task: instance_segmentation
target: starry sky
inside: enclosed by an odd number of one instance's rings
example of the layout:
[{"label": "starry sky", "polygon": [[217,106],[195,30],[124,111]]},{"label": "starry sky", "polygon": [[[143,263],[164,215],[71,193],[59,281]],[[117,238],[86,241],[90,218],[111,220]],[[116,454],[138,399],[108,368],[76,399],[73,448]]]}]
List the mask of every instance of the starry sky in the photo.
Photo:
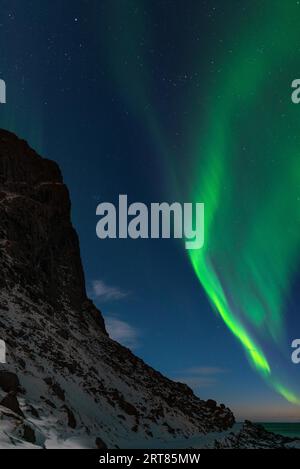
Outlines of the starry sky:
[{"label": "starry sky", "polygon": [[[291,103],[291,81],[300,75],[300,1],[256,0],[91,0],[0,0],[0,76],[7,84],[7,104],[0,107],[0,125],[24,138],[42,155],[58,162],[70,191],[72,202],[72,220],[79,234],[88,292],[104,315],[111,334],[168,377],[188,383],[201,398],[213,398],[230,406],[239,419],[290,421],[300,419],[300,368],[290,362],[290,341],[300,336],[299,305],[300,228],[299,223],[300,181],[300,107]],[[128,194],[129,201],[152,202],[204,202],[206,206],[206,245],[202,252],[187,252],[180,240],[99,240],[96,236],[96,206],[103,201],[117,203],[119,194]]]}]

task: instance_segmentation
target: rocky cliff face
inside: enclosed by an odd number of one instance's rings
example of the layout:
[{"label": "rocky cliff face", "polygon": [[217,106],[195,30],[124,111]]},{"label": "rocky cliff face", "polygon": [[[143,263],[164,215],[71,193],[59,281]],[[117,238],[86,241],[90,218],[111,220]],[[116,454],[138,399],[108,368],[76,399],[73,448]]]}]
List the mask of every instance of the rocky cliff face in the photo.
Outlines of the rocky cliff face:
[{"label": "rocky cliff face", "polygon": [[68,191],[63,182],[61,172],[56,164],[37,155],[26,143],[7,131],[0,130],[0,336],[7,344],[7,364],[0,365],[0,447],[30,447],[35,446],[48,448],[97,447],[162,447],[191,446],[190,439],[212,432],[229,432],[234,423],[233,413],[227,408],[211,400],[206,402],[198,399],[186,385],[170,381],[148,366],[129,351],[108,337],[101,314],[87,297],[80,256],[78,239],[70,220],[70,203]]},{"label": "rocky cliff face", "polygon": [[70,203],[68,191],[62,180],[61,172],[55,162],[40,158],[26,143],[7,132],[1,130],[0,135],[0,258],[2,274],[0,287],[7,291],[18,289],[23,291],[32,302],[38,304],[41,300],[48,305],[46,313],[52,319],[60,317],[61,328],[69,323],[65,308],[73,309],[84,322],[86,316],[93,316],[101,330],[105,332],[104,322],[101,315],[87,298],[79,249],[78,237],[70,221]]}]

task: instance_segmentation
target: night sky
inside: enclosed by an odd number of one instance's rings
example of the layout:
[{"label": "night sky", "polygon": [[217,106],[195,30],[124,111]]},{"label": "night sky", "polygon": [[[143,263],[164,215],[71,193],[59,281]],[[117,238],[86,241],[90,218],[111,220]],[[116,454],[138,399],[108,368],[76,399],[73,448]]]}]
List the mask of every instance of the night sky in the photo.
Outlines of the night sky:
[{"label": "night sky", "polygon": [[[88,292],[105,316],[112,335],[130,348],[148,363],[171,378],[187,382],[201,398],[213,398],[230,406],[239,418],[270,421],[300,420],[300,366],[291,364],[291,340],[300,337],[299,310],[300,208],[300,107],[291,103],[291,81],[300,77],[300,1],[218,0],[42,0],[0,0],[0,76],[7,84],[7,104],[0,107],[0,125],[26,139],[41,155],[58,162],[71,193],[73,222],[79,234]],[[118,194],[128,194],[129,202],[204,202],[206,206],[206,246],[201,252],[188,253],[180,240],[99,240],[96,236],[96,206],[103,201],[118,203]]]}]

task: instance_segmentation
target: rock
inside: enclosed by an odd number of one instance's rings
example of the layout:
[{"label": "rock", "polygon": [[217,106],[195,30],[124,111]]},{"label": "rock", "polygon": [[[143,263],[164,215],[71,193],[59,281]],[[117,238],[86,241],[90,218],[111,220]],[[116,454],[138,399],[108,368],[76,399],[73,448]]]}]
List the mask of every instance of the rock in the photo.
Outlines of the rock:
[{"label": "rock", "polygon": [[45,399],[45,403],[50,407],[53,409],[56,409],[56,405],[50,400],[49,399]]},{"label": "rock", "polygon": [[[6,240],[2,247],[2,263],[7,256],[14,260],[14,268],[9,269],[9,275],[3,276],[4,283],[8,288],[17,285],[26,289],[27,294],[33,302],[37,302],[42,298],[54,312],[62,311],[67,303],[83,317],[87,313],[94,319],[96,327],[106,334],[104,322],[101,314],[87,297],[83,270],[80,255],[78,237],[71,223],[70,209],[71,207],[68,188],[64,185],[60,169],[57,164],[52,161],[42,158],[23,141],[18,139],[15,135],[4,130],[0,130],[0,192],[2,196],[0,211],[0,240]],[[60,326],[64,324],[61,320]]]},{"label": "rock", "polygon": [[23,428],[23,436],[24,440],[30,443],[34,444],[36,441],[35,432],[29,425],[25,424]]},{"label": "rock", "polygon": [[100,450],[104,450],[107,449],[107,445],[104,442],[100,437],[97,437],[95,442],[96,446],[96,448]]},{"label": "rock", "polygon": [[[240,431],[236,433],[231,433],[227,436],[215,441],[214,446],[217,449],[283,449],[288,448],[295,443],[297,444],[297,439],[274,434],[266,431],[262,425],[254,424],[247,420],[246,419]],[[300,442],[298,439],[298,446]]]},{"label": "rock", "polygon": [[216,401],[211,399],[208,399],[206,402],[207,407],[211,409],[215,409],[217,405]]},{"label": "rock", "polygon": [[52,388],[53,393],[60,399],[63,401],[65,400],[65,393],[64,391],[58,383],[53,383]]},{"label": "rock", "polygon": [[29,405],[29,410],[32,415],[36,418],[39,418],[39,414],[38,412],[33,405]]},{"label": "rock", "polygon": [[[171,381],[139,359],[131,351],[110,339],[106,331],[102,314],[87,296],[78,238],[71,222],[69,193],[57,164],[41,157],[25,142],[9,132],[0,129],[0,305],[1,339],[5,340],[8,347],[9,366],[14,378],[3,375],[5,389],[14,393],[5,397],[3,403],[20,414],[21,410],[15,393],[19,390],[18,375],[23,387],[22,406],[29,417],[35,416],[35,433],[40,441],[47,440],[47,425],[52,431],[54,440],[62,442],[69,433],[86,441],[88,448],[95,445],[95,434],[103,436],[105,443],[100,438],[96,443],[99,447],[121,447],[127,440],[129,444],[144,437],[146,446],[151,433],[162,446],[166,437],[182,439],[210,432],[221,432],[232,427],[235,418],[229,408],[218,407],[214,400],[204,401],[198,398],[187,385]],[[27,428],[25,437],[33,440],[33,436]],[[63,411],[68,418],[62,418]]]},{"label": "rock", "polygon": [[12,392],[10,391],[17,392],[18,390],[20,385],[18,377],[15,373],[10,372],[6,371],[0,371],[0,387],[3,391],[8,392]]},{"label": "rock", "polygon": [[65,393],[60,384],[56,382],[50,377],[45,377],[47,378],[44,378],[45,383],[49,386],[52,391],[60,400],[64,401],[65,399]]},{"label": "rock", "polygon": [[63,407],[66,412],[67,412],[68,422],[68,426],[71,428],[75,429],[77,425],[76,419],[73,412],[65,405]]},{"label": "rock", "polygon": [[20,408],[18,400],[14,392],[11,392],[5,396],[0,403],[0,405],[9,409],[15,413],[22,417],[24,417],[24,415],[21,409]]}]

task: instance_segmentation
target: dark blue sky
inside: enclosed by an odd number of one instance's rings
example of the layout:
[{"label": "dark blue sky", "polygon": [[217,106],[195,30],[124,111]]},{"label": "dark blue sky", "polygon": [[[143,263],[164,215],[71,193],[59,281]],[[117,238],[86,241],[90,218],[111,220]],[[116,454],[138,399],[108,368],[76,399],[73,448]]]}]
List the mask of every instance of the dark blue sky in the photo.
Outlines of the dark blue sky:
[{"label": "dark blue sky", "polygon": [[120,240],[100,241],[96,236],[96,205],[102,201],[118,202],[118,194],[127,193],[130,201],[152,202],[159,201],[172,202],[183,195],[169,176],[175,167],[182,170],[182,184],[188,184],[189,161],[186,152],[185,132],[189,131],[187,122],[193,118],[192,97],[197,93],[198,100],[193,103],[197,110],[205,105],[206,95],[201,91],[219,68],[212,58],[223,47],[230,30],[232,10],[245,22],[244,13],[251,2],[226,1],[195,1],[48,0],[0,0],[0,77],[7,82],[7,104],[0,107],[0,126],[16,132],[43,156],[58,161],[71,194],[73,222],[79,234],[88,290],[114,329],[144,360],[169,377],[187,381],[202,398],[214,398],[229,405],[241,417],[283,420],[300,417],[300,411],[275,394],[250,367],[240,346],[210,306],[194,274],[182,244],[171,240]]}]

